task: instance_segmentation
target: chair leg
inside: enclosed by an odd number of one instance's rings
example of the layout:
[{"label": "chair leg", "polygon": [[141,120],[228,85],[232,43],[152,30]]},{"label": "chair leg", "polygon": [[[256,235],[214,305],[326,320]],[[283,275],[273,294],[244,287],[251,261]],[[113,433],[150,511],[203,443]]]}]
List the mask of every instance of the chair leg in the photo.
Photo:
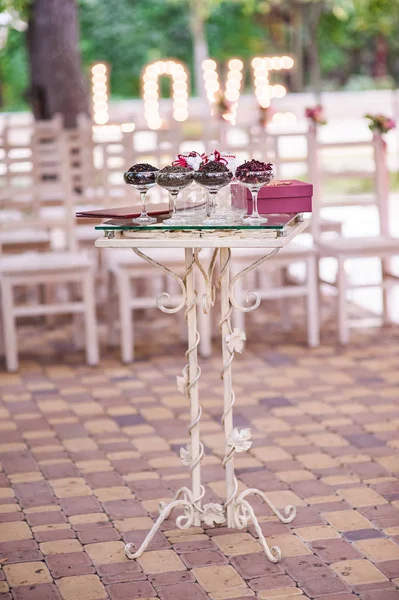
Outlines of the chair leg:
[{"label": "chair leg", "polygon": [[14,308],[12,283],[4,279],[1,283],[2,301],[3,332],[4,336],[4,345],[6,365],[7,371],[17,371],[18,367],[17,337],[16,326],[16,320],[14,314]]},{"label": "chair leg", "polygon": [[120,270],[117,275],[117,279],[119,302],[120,332],[121,340],[121,356],[123,363],[128,364],[134,361],[134,349],[133,326],[133,312],[130,306],[130,298],[131,294],[130,287],[130,280],[127,274]]},{"label": "chair leg", "polygon": [[[44,301],[45,304],[56,304],[56,299],[55,288],[54,284],[49,283],[45,283],[43,287]],[[45,322],[47,327],[55,327],[56,319],[55,315],[45,315]]]},{"label": "chair leg", "polygon": [[349,340],[349,328],[347,304],[347,282],[345,270],[345,257],[339,257],[338,260],[337,287],[338,315],[338,332],[339,342],[344,345],[348,344]]},{"label": "chair leg", "polygon": [[318,265],[316,257],[312,256],[307,259],[306,267],[307,265],[307,323],[308,345],[311,349],[320,346],[320,326],[319,303],[318,276]]},{"label": "chair leg", "polygon": [[[280,298],[279,301],[280,310],[280,314],[282,321],[283,331],[292,331],[292,326],[291,303],[289,298]],[[282,267],[276,272],[277,280],[277,286],[282,287],[288,285],[288,267]]]},{"label": "chair leg", "polygon": [[85,324],[86,352],[86,359],[88,364],[93,366],[98,364],[99,360],[99,348],[97,324],[96,313],[96,309],[94,289],[94,275],[91,273],[84,273],[82,282],[83,286],[84,314]]},{"label": "chair leg", "polygon": [[319,324],[321,328],[322,319],[323,297],[322,283],[321,276],[321,261],[319,257],[318,257],[314,260],[316,260],[316,265],[317,287],[318,298],[319,318]]},{"label": "chair leg", "polygon": [[106,291],[105,316],[106,328],[106,343],[109,348],[119,346],[119,337],[116,332],[115,322],[118,314],[118,295],[116,289],[116,285],[115,277],[111,270],[104,275],[104,279]]},{"label": "chair leg", "polygon": [[[0,318],[0,357],[4,356],[4,340],[3,325],[2,318]],[[1,305],[2,307],[1,298],[1,294],[0,297],[0,315],[2,314]]]},{"label": "chair leg", "polygon": [[392,290],[388,287],[387,289],[387,284],[389,285],[389,277],[387,277],[387,273],[391,272],[390,265],[390,260],[382,258],[380,262],[381,264],[382,295],[383,305],[383,314],[382,312],[383,320],[383,324],[386,325],[391,322],[391,296]]}]

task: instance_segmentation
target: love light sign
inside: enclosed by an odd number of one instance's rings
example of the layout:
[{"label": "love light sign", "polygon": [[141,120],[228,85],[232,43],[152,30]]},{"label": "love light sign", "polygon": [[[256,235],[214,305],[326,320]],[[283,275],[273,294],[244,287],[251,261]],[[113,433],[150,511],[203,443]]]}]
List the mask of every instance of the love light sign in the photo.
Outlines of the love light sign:
[{"label": "love light sign", "polygon": [[[181,122],[186,121],[189,115],[188,109],[189,87],[189,72],[186,65],[175,58],[151,62],[144,67],[141,78],[145,120],[149,128],[155,130],[161,128],[163,123],[160,113],[159,104],[159,78],[167,75],[171,81],[171,90],[173,105],[173,117],[175,121]],[[227,74],[223,92],[219,76],[217,63],[212,59],[206,59],[202,64],[202,69],[206,93],[212,115],[216,112],[217,103],[222,103],[226,108],[221,116],[226,120],[235,123],[237,108],[243,86],[244,74],[244,63],[238,58],[231,58],[227,63]],[[294,60],[288,56],[276,57],[259,56],[252,59],[251,63],[253,78],[254,93],[261,108],[268,108],[273,98],[281,99],[286,95],[286,88],[280,84],[272,84],[270,80],[271,71],[291,70],[294,65]],[[92,65],[91,70],[93,118],[96,123],[100,125],[106,124],[109,119],[109,109],[108,105],[109,91],[109,65],[104,62],[99,62]]]},{"label": "love light sign", "polygon": [[[163,75],[171,76],[172,86],[173,114],[175,121],[185,121],[188,117],[188,68],[182,63],[173,58],[163,61],[157,61],[146,65],[142,73],[142,85],[145,117],[148,127],[152,129],[158,129],[163,125],[159,110],[159,77]],[[222,93],[217,64],[213,59],[206,59],[202,64],[203,75],[206,93],[212,112],[219,98],[224,99],[228,108],[222,118],[235,123],[236,112],[242,88],[244,63],[239,58],[231,58],[227,64],[227,74],[225,88]],[[294,61],[290,56],[274,57],[254,57],[251,63],[253,77],[254,91],[259,104],[263,108],[269,107],[273,98],[283,98],[286,93],[286,89],[283,85],[270,83],[270,72],[293,69]]]}]

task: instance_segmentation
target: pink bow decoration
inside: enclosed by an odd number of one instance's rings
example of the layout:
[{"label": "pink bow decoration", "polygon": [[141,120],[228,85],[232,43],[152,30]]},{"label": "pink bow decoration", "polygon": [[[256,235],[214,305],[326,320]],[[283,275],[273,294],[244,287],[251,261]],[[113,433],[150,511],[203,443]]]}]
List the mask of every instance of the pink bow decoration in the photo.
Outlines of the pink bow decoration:
[{"label": "pink bow decoration", "polygon": [[224,163],[226,166],[228,163],[228,162],[226,158],[220,155],[222,154],[219,151],[215,150],[213,154],[214,158],[215,161],[218,162]]},{"label": "pink bow decoration", "polygon": [[188,165],[186,158],[183,154],[178,154],[177,159],[172,162],[172,165],[175,166],[180,166],[187,167]]},{"label": "pink bow decoration", "polygon": [[171,163],[173,166],[180,165],[178,166],[188,167],[192,167],[192,162],[194,161],[189,161],[186,159],[191,158],[196,158],[201,159],[202,162],[207,162],[207,158],[206,154],[204,154],[200,155],[197,151],[190,151],[192,152],[182,154],[178,154],[177,159]]}]

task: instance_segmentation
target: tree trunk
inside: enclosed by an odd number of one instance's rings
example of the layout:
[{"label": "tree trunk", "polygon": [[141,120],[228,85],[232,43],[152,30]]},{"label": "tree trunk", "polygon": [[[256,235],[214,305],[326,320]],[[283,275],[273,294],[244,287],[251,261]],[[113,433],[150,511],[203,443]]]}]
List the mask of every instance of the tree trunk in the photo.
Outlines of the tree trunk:
[{"label": "tree trunk", "polygon": [[75,0],[33,0],[31,10],[27,33],[27,43],[31,82],[29,94],[33,112],[36,119],[49,119],[58,113],[62,115],[65,127],[70,128],[76,126],[76,118],[79,113],[89,113],[85,82],[81,67],[78,30],[77,7]]},{"label": "tree trunk", "polygon": [[382,78],[387,76],[387,70],[388,48],[387,41],[385,37],[382,33],[378,33],[376,40],[376,48],[374,65],[373,70],[373,76],[376,78]]},{"label": "tree trunk", "polygon": [[309,39],[308,54],[310,69],[310,81],[313,92],[316,94],[318,101],[320,101],[321,87],[321,71],[317,35],[320,18],[322,13],[323,7],[321,2],[313,3],[309,6],[308,23]]},{"label": "tree trunk", "polygon": [[190,24],[193,40],[195,83],[197,95],[205,102],[207,102],[207,97],[204,83],[202,67],[202,62],[209,57],[208,46],[205,35],[205,21],[206,15],[201,2],[195,2],[197,1],[191,3],[191,7]]}]

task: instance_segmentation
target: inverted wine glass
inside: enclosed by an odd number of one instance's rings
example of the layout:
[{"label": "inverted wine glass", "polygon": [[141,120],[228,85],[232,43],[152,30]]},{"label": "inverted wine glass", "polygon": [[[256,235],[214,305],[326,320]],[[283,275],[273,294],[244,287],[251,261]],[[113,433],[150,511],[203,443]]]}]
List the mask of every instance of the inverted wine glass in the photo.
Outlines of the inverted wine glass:
[{"label": "inverted wine glass", "polygon": [[132,220],[133,224],[143,225],[147,225],[155,223],[157,219],[148,215],[146,208],[146,195],[149,189],[156,185],[156,174],[159,169],[155,169],[150,171],[130,170],[124,173],[124,179],[127,184],[137,189],[140,194],[142,208],[140,216]]},{"label": "inverted wine glass", "polygon": [[158,172],[156,178],[158,185],[168,190],[170,199],[170,205],[171,217],[163,221],[163,224],[170,225],[182,225],[187,224],[187,219],[183,216],[179,216],[177,209],[177,198],[181,190],[192,184],[194,173],[190,168],[181,167],[178,171],[176,167],[166,167]]},{"label": "inverted wine glass", "polygon": [[262,170],[246,170],[236,173],[236,177],[239,182],[250,190],[252,197],[252,213],[243,217],[243,222],[249,225],[256,225],[266,223],[268,221],[267,217],[260,215],[258,211],[258,195],[261,188],[270,183],[274,176],[273,168],[272,167]]}]

